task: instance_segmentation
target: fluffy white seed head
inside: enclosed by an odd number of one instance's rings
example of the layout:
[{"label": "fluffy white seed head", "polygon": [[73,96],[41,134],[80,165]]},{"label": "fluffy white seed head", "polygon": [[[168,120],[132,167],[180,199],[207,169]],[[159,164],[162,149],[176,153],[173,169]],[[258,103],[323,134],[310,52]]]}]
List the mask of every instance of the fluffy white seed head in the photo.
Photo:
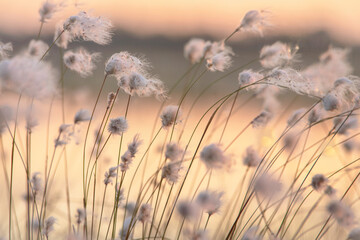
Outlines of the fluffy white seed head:
[{"label": "fluffy white seed head", "polygon": [[264,174],[262,175],[256,179],[254,186],[254,191],[264,197],[271,197],[280,192],[282,187],[282,185],[280,182],[269,175],[268,174]]},{"label": "fluffy white seed head", "polygon": [[174,162],[180,160],[182,156],[184,151],[179,145],[180,144],[174,143],[170,143],[166,145],[165,156],[169,160]]},{"label": "fluffy white seed head", "polygon": [[72,127],[74,125],[68,124],[61,124],[59,128],[59,133],[58,138],[55,139],[55,147],[62,146],[67,144],[71,141],[71,137],[72,137],[74,133]]},{"label": "fluffy white seed head", "polygon": [[123,117],[117,117],[119,118],[111,119],[108,125],[108,131],[112,134],[120,135],[128,129],[128,125],[127,120]]},{"label": "fluffy white seed head", "polygon": [[290,64],[292,62],[296,59],[296,53],[298,49],[297,47],[292,48],[287,44],[278,41],[271,45],[264,46],[261,50],[260,53],[260,61],[261,65],[265,68],[271,69],[277,67],[283,67]]},{"label": "fluffy white seed head", "polygon": [[85,122],[90,120],[91,116],[88,110],[82,109],[80,109],[75,115],[74,120],[74,124],[79,124],[77,123]]},{"label": "fluffy white seed head", "polygon": [[266,126],[271,119],[272,119],[273,115],[272,113],[266,110],[263,110],[258,116],[253,119],[251,123],[253,127],[253,128],[257,128]]},{"label": "fluffy white seed head", "polygon": [[198,218],[200,211],[199,211],[200,209],[198,205],[194,203],[187,201],[180,201],[177,205],[177,210],[181,217],[182,216],[184,219],[189,220],[195,220]]},{"label": "fluffy white seed head", "polygon": [[334,200],[328,204],[327,209],[330,214],[336,219],[339,225],[346,227],[348,227],[354,224],[355,220],[354,215],[351,209],[346,205],[344,203],[337,200]]},{"label": "fluffy white seed head", "polygon": [[31,180],[31,184],[33,193],[35,196],[42,190],[42,180],[40,176],[40,173],[38,172],[34,172],[36,173],[33,173]]},{"label": "fluffy white seed head", "polygon": [[251,146],[246,149],[246,152],[243,158],[243,163],[245,166],[252,167],[256,167],[260,163],[261,159],[259,155],[252,146]]},{"label": "fluffy white seed head", "polygon": [[136,134],[133,139],[128,145],[128,150],[132,158],[133,157],[134,159],[135,155],[138,151],[139,146],[142,144],[142,140],[139,139],[139,135],[137,134]]},{"label": "fluffy white seed head", "polygon": [[64,24],[63,22],[59,22],[56,26],[55,29],[54,38],[55,44],[59,47],[63,49],[67,49],[68,45],[68,43],[72,41],[71,35],[70,35],[68,31],[63,31],[64,29]]},{"label": "fluffy white seed head", "polygon": [[207,59],[207,61],[206,65],[209,70],[213,72],[217,71],[221,71],[222,72],[229,68],[231,66],[232,62],[231,56],[224,52],[221,52]]},{"label": "fluffy white seed head", "polygon": [[147,67],[148,69],[148,64],[145,60],[141,60],[138,58],[125,51],[121,51],[123,52],[116,53],[111,56],[107,61],[105,64],[105,73],[109,75],[113,75],[118,79],[118,81],[121,76],[128,75],[133,72],[138,72],[142,73]]},{"label": "fluffy white seed head", "polygon": [[193,38],[189,40],[184,47],[184,57],[189,60],[192,64],[199,62],[204,56],[204,50],[206,43],[203,39],[195,38]]},{"label": "fluffy white seed head", "polygon": [[169,162],[171,163],[167,163],[162,169],[162,178],[166,179],[170,184],[177,183],[180,177],[180,176],[181,165],[178,163]]},{"label": "fluffy white seed head", "polygon": [[111,42],[112,32],[112,23],[108,19],[101,17],[94,17],[85,12],[79,12],[77,15],[69,17],[64,23],[64,28],[71,36],[71,40],[76,38],[81,39],[85,41],[92,41],[98,44],[103,45],[109,44]]},{"label": "fluffy white seed head", "polygon": [[253,71],[254,70],[249,69],[247,70],[245,70],[240,73],[239,72],[238,78],[238,82],[240,87],[242,87],[251,84],[264,78],[265,77],[261,74]]},{"label": "fluffy white seed head", "polygon": [[178,106],[172,105],[170,105],[165,107],[160,116],[162,124],[163,127],[165,128],[169,127],[175,123],[176,124],[178,123],[182,113]]},{"label": "fluffy white seed head", "polygon": [[112,183],[112,179],[116,177],[117,176],[117,172],[116,174],[118,167],[119,166],[115,166],[115,167],[108,168],[110,169],[106,172],[105,173],[104,184],[107,185],[110,183]]},{"label": "fluffy white seed head", "polygon": [[47,240],[49,236],[49,235],[54,229],[54,225],[56,221],[56,218],[55,218],[51,216],[52,217],[47,218],[44,223],[44,226],[42,230],[42,234],[46,236]]},{"label": "fluffy white seed head", "polygon": [[360,240],[360,229],[359,227],[357,228],[352,229],[348,235],[348,238],[346,239],[351,240]]},{"label": "fluffy white seed head", "polygon": [[331,111],[338,110],[340,107],[341,102],[340,101],[338,97],[335,94],[331,93],[327,93],[322,100],[323,106],[326,111]]},{"label": "fluffy white seed head", "polygon": [[13,47],[11,42],[5,43],[4,43],[0,41],[0,60],[7,58],[8,58],[9,54],[9,53],[13,51]]},{"label": "fluffy white seed head", "polygon": [[310,111],[310,112],[308,116],[308,123],[311,124],[312,124],[320,120],[321,119],[323,114],[322,113],[321,108],[316,107],[314,108]]},{"label": "fluffy white seed head", "polygon": [[44,23],[51,19],[53,15],[61,9],[64,5],[64,3],[54,3],[50,1],[44,1],[39,10],[40,18],[40,22]]},{"label": "fluffy white seed head", "polygon": [[56,92],[58,77],[57,73],[49,63],[43,61],[39,62],[39,60],[31,57],[23,56],[17,56],[11,59],[0,61],[0,85],[5,88],[15,91],[27,96],[37,98],[42,98],[54,95]]},{"label": "fluffy white seed head", "polygon": [[295,110],[288,119],[287,122],[288,126],[291,126],[295,124],[295,123],[299,121],[300,117],[304,114],[305,110],[304,108],[300,108],[300,109]]},{"label": "fluffy white seed head", "polygon": [[121,171],[124,172],[128,170],[133,160],[133,157],[132,157],[130,152],[128,151],[127,151],[121,156],[121,160],[120,167]]},{"label": "fluffy white seed head", "polygon": [[210,215],[211,215],[218,212],[222,204],[222,200],[221,199],[224,193],[222,192],[210,191],[206,190],[199,193],[196,199],[197,204],[207,213]]},{"label": "fluffy white seed head", "polygon": [[258,33],[262,36],[264,27],[269,26],[267,19],[267,14],[268,16],[269,12],[262,10],[260,11],[256,10],[252,10],[247,12],[243,18],[239,27],[238,30],[245,31],[250,31]]},{"label": "fluffy white seed head", "polygon": [[151,214],[152,208],[150,204],[142,204],[139,210],[138,219],[140,222],[144,223],[150,221],[151,221]]},{"label": "fluffy white seed head", "polygon": [[348,119],[339,117],[333,119],[335,131],[337,131],[337,134],[344,135],[348,135],[349,131],[353,130],[358,128],[358,121],[356,117],[352,116],[351,115]]},{"label": "fluffy white seed head", "polygon": [[87,77],[93,74],[94,69],[95,70],[96,66],[96,62],[98,62],[100,58],[101,53],[90,53],[86,50],[84,48],[80,48],[76,51],[69,51],[65,52],[64,57],[64,63],[67,68],[80,74],[81,77]]},{"label": "fluffy white seed head", "polygon": [[314,190],[318,191],[322,191],[326,189],[328,183],[328,179],[322,174],[318,174],[314,175],[311,182],[311,186],[312,186]]},{"label": "fluffy white seed head", "polygon": [[230,166],[230,158],[227,156],[225,154],[218,144],[211,144],[204,147],[200,154],[200,158],[205,164],[209,169],[219,169]]},{"label": "fluffy white seed head", "polygon": [[32,57],[38,58],[42,57],[45,52],[46,52],[49,47],[46,43],[40,40],[31,40],[28,46],[26,53],[27,56]]}]

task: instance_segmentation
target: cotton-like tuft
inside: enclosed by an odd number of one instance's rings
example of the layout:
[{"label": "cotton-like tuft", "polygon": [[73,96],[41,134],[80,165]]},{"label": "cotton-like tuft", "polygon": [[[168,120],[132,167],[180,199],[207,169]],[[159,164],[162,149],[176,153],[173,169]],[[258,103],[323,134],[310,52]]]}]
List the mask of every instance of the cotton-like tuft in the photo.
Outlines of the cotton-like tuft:
[{"label": "cotton-like tuft", "polygon": [[162,124],[163,127],[165,128],[169,127],[175,123],[175,124],[179,122],[179,118],[180,118],[182,113],[178,106],[172,105],[170,105],[165,107],[160,116]]},{"label": "cotton-like tuft", "polygon": [[227,54],[223,52],[221,52],[208,59],[206,65],[209,70],[213,72],[216,71],[220,71],[222,72],[229,68],[231,65],[232,61],[231,57]]},{"label": "cotton-like tuft", "polygon": [[139,221],[143,223],[151,221],[151,214],[152,208],[150,204],[142,204],[139,210],[138,219]]},{"label": "cotton-like tuft", "polygon": [[340,101],[336,95],[332,93],[329,93],[325,95],[325,96],[322,100],[323,106],[326,111],[332,111],[336,110],[340,108]]},{"label": "cotton-like tuft", "polygon": [[260,163],[261,159],[257,152],[255,151],[253,147],[252,148],[251,146],[246,149],[246,152],[243,158],[243,163],[245,166],[252,167],[256,167]]},{"label": "cotton-like tuft", "polygon": [[273,115],[271,112],[264,110],[258,116],[253,119],[251,123],[254,129],[255,128],[263,127],[272,119]]},{"label": "cotton-like tuft", "polygon": [[117,117],[119,118],[111,119],[108,125],[108,130],[111,134],[115,134],[117,135],[121,134],[127,130],[128,129],[128,125],[127,120],[123,117]]},{"label": "cotton-like tuft", "polygon": [[252,10],[247,12],[243,18],[239,27],[238,30],[247,31],[251,31],[259,33],[262,37],[263,33],[263,28],[269,25],[267,21],[267,16],[269,12],[262,10],[260,11],[256,10]]},{"label": "cotton-like tuft", "polygon": [[118,168],[118,166],[113,167],[109,168],[110,169],[106,172],[105,173],[104,184],[107,185],[110,183],[112,183],[112,178],[115,178],[117,176],[116,173],[117,175],[116,171]]},{"label": "cotton-like tuft", "polygon": [[135,157],[135,155],[138,151],[139,146],[142,144],[142,140],[139,139],[139,135],[137,134],[136,134],[133,139],[128,145],[128,150],[131,156],[131,157]]},{"label": "cotton-like tuft", "polygon": [[170,184],[174,184],[175,183],[179,181],[180,176],[181,165],[178,163],[169,162],[171,163],[167,163],[162,169],[162,178],[166,179]]},{"label": "cotton-like tuft", "polygon": [[85,122],[90,120],[91,116],[88,110],[82,109],[80,109],[75,115],[74,120],[74,124],[77,124],[81,122]]},{"label": "cotton-like tuft", "polygon": [[182,156],[184,151],[179,145],[180,144],[174,143],[170,143],[166,145],[165,156],[168,160],[169,159],[174,162],[180,160]]},{"label": "cotton-like tuft", "polygon": [[337,220],[338,224],[345,227],[349,227],[355,223],[355,218],[353,213],[351,209],[346,205],[344,203],[337,200],[334,200],[328,204],[327,209],[330,214]]},{"label": "cotton-like tuft", "polygon": [[54,225],[56,221],[56,218],[55,218],[51,216],[52,217],[47,218],[44,223],[44,227],[42,229],[42,234],[45,235],[47,239],[49,238],[49,234],[54,230]]},{"label": "cotton-like tuft", "polygon": [[222,203],[221,199],[224,193],[222,192],[210,191],[206,190],[199,193],[196,199],[197,204],[207,213],[210,215],[211,215],[218,212],[222,204]]},{"label": "cotton-like tuft", "polygon": [[9,53],[13,51],[13,47],[11,42],[5,43],[4,43],[0,41],[0,60],[7,58],[9,55]]},{"label": "cotton-like tuft", "polygon": [[254,186],[254,191],[264,197],[271,197],[275,195],[281,191],[282,185],[280,182],[269,175],[268,174],[264,174],[262,175],[256,179]]},{"label": "cotton-like tuft", "polygon": [[254,70],[248,69],[250,70],[245,70],[240,73],[239,72],[238,79],[239,87],[243,87],[247,85],[251,84],[260,80],[264,78],[265,77],[261,74],[253,71]]},{"label": "cotton-like tuft", "polygon": [[62,22],[61,22],[57,24],[55,28],[54,38],[55,44],[59,47],[63,49],[67,49],[69,42],[73,41],[72,40],[72,36],[71,36],[68,31],[64,31],[64,27]]},{"label": "cotton-like tuft", "polygon": [[40,22],[44,23],[51,19],[53,15],[61,9],[64,5],[62,2],[58,3],[53,3],[50,1],[44,1],[42,5],[39,10],[40,18]]},{"label": "cotton-like tuft", "polygon": [[49,63],[42,61],[40,63],[38,59],[25,56],[17,56],[13,58],[6,60],[0,62],[0,83],[4,88],[12,90],[27,96],[37,98],[41,98],[48,97],[53,95],[57,92],[57,88],[58,74]]},{"label": "cotton-like tuft", "polygon": [[40,40],[31,40],[28,46],[28,48],[26,52],[26,55],[30,57],[34,57],[39,59],[39,58],[43,56],[44,53],[48,50],[49,46],[44,42]]},{"label": "cotton-like tuft", "polygon": [[311,186],[317,191],[322,191],[326,189],[328,183],[328,179],[322,174],[318,174],[314,175],[311,182]]},{"label": "cotton-like tuft", "polygon": [[203,39],[196,38],[192,38],[192,39],[188,41],[184,47],[184,57],[189,60],[192,64],[199,62],[204,56],[204,50],[206,43]]},{"label": "cotton-like tuft", "polygon": [[111,43],[112,31],[112,23],[108,19],[101,17],[94,17],[85,12],[79,12],[77,15],[69,17],[64,23],[64,28],[71,35],[71,39],[75,38],[81,39],[85,41],[92,41],[100,45],[105,45]]},{"label": "cotton-like tuft", "polygon": [[219,169],[230,166],[230,158],[227,156],[225,154],[218,144],[211,144],[204,147],[200,154],[200,158],[205,164],[209,169]]},{"label": "cotton-like tuft", "polygon": [[76,51],[69,51],[65,52],[64,57],[64,62],[65,66],[74,71],[80,74],[81,77],[87,77],[93,74],[94,69],[96,68],[96,64],[94,63],[98,62],[101,54],[99,53],[90,53],[86,50],[83,48],[81,48]]},{"label": "cotton-like tuft", "polygon": [[194,203],[187,201],[180,201],[177,205],[177,210],[178,212],[184,219],[189,220],[196,220],[198,217],[200,213],[200,209],[198,205]]},{"label": "cotton-like tuft", "polygon": [[292,48],[287,44],[278,41],[271,45],[264,46],[261,50],[260,53],[260,61],[261,65],[265,68],[271,69],[277,67],[283,67],[287,65],[288,65],[295,60],[296,60],[296,55],[298,48],[296,47]]}]

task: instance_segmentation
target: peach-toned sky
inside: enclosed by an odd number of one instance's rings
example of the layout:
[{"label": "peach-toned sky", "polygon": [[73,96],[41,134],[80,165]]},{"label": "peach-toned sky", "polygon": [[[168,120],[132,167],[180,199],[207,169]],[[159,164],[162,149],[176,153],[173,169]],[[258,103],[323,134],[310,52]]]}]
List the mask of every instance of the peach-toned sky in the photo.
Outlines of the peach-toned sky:
[{"label": "peach-toned sky", "polygon": [[[233,30],[240,22],[246,11],[253,9],[263,9],[271,11],[273,27],[269,33],[289,33],[297,35],[322,29],[327,31],[333,37],[346,43],[360,43],[360,0],[354,0],[101,0],[66,0],[68,7],[59,12],[45,27],[45,32],[52,32],[52,28],[55,22],[70,15],[74,15],[77,11],[82,10],[92,11],[94,15],[104,16],[112,20],[116,26],[138,35],[148,35],[157,34],[175,37],[181,35],[197,35],[205,33],[217,36],[224,36]],[[39,26],[38,8],[44,0],[0,0],[0,33],[21,34],[33,34],[38,30]],[[74,2],[79,4],[74,8]]]}]

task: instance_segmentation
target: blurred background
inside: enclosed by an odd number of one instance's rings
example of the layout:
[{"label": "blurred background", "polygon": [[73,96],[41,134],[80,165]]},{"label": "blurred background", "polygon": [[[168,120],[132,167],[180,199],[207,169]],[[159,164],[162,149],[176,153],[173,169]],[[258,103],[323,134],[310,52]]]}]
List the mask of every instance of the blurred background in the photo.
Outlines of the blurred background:
[{"label": "blurred background", "polygon": [[[302,58],[298,65],[298,69],[304,67],[316,61],[319,55],[331,45],[342,47],[346,46],[352,49],[350,57],[355,69],[354,75],[360,75],[358,67],[360,59],[360,29],[358,25],[360,21],[360,1],[356,0],[341,1],[337,0],[275,0],[271,1],[265,0],[242,1],[234,0],[199,0],[195,1],[185,0],[177,1],[158,0],[154,1],[140,0],[134,1],[100,0],[65,0],[63,8],[44,26],[41,38],[51,44],[55,24],[81,10],[87,11],[96,16],[102,16],[111,20],[115,26],[113,41],[110,45],[100,46],[90,43],[80,44],[93,51],[98,51],[102,53],[104,61],[115,52],[126,50],[132,53],[146,56],[153,66],[153,72],[162,80],[171,85],[175,78],[183,73],[189,64],[183,57],[183,45],[192,37],[201,37],[207,40],[221,40],[233,31],[238,25],[246,12],[253,9],[270,11],[269,20],[272,26],[265,30],[264,37],[249,33],[238,33],[231,39],[230,44],[237,56],[234,60],[234,67],[247,62],[257,57],[262,46],[280,40],[299,45]],[[14,46],[14,53],[18,52],[25,48],[31,38],[35,38],[40,26],[38,11],[44,0],[0,0],[0,40],[4,42],[11,41]],[[95,82],[75,76],[78,80],[71,79],[65,86],[84,86],[84,82],[90,89]],[[103,68],[99,67],[94,78],[99,78],[103,73]],[[51,54],[57,61],[58,52],[53,50]],[[70,49],[78,46],[77,42],[70,44]],[[258,68],[255,63],[251,68]]]}]

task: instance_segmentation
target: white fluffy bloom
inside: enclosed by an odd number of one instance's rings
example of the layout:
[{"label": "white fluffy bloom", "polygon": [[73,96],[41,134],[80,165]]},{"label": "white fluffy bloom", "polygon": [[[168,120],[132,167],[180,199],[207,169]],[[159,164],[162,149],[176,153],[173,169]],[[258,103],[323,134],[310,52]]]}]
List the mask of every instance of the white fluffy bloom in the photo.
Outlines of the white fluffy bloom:
[{"label": "white fluffy bloom", "polygon": [[111,56],[108,60],[105,65],[105,74],[111,76],[115,76],[118,82],[118,86],[124,91],[128,94],[132,95],[135,94],[146,97],[148,96],[155,95],[158,99],[166,98],[165,89],[163,82],[156,78],[150,76],[147,70],[149,68],[149,64],[144,60],[136,57],[124,51],[125,52],[116,53]]},{"label": "white fluffy bloom", "polygon": [[121,156],[121,160],[120,167],[121,171],[124,172],[128,170],[133,160],[133,157],[132,157],[130,152],[128,151],[127,151]]},{"label": "white fluffy bloom", "polygon": [[263,10],[261,11],[256,10],[252,10],[247,12],[243,18],[239,27],[238,30],[249,31],[258,32],[261,36],[263,33],[263,28],[269,25],[267,21],[267,16],[266,16],[269,12]]},{"label": "white fluffy bloom", "polygon": [[51,231],[52,232],[54,229],[54,225],[56,221],[56,218],[55,218],[51,216],[52,217],[47,218],[44,223],[44,226],[42,230],[42,234],[46,236],[47,240]]},{"label": "white fluffy bloom", "polygon": [[63,23],[61,22],[57,24],[55,28],[54,39],[56,45],[61,48],[66,49],[67,49],[68,44],[72,39],[72,38],[68,31],[64,31]]},{"label": "white fluffy bloom", "polygon": [[197,204],[187,201],[180,201],[177,205],[177,210],[178,212],[184,219],[189,220],[196,220],[200,214],[199,207]]},{"label": "white fluffy bloom", "polygon": [[265,197],[271,197],[275,195],[276,193],[280,192],[282,186],[280,182],[273,178],[269,175],[268,174],[264,174],[257,178],[254,185],[254,190],[255,192],[260,194]]},{"label": "white fluffy bloom", "polygon": [[252,167],[256,167],[260,163],[261,159],[259,155],[254,149],[254,148],[250,146],[246,150],[246,152],[243,158],[243,163],[245,166]]},{"label": "white fluffy bloom", "polygon": [[55,141],[55,147],[60,146],[61,146],[65,145],[69,143],[73,134],[72,127],[74,125],[66,124],[62,124],[59,128],[59,133],[58,137]]},{"label": "white fluffy bloom", "polygon": [[311,182],[311,186],[317,191],[322,191],[326,189],[328,183],[328,179],[322,174],[318,174],[314,175]]},{"label": "white fluffy bloom", "polygon": [[335,201],[330,202],[328,206],[327,207],[328,212],[335,218],[340,225],[347,227],[351,226],[355,221],[354,215],[351,209],[346,205],[344,203],[337,200],[333,200]]},{"label": "white fluffy bloom", "polygon": [[[348,117],[350,118],[343,118],[338,117],[333,119],[335,131],[337,131],[337,134],[343,135],[347,135],[349,131],[353,130],[358,128],[358,121],[356,117],[352,116]],[[344,120],[346,119],[346,121]]]},{"label": "white fluffy bloom", "polygon": [[165,157],[171,161],[177,161],[181,158],[184,151],[179,145],[180,144],[174,143],[170,143],[166,145]]},{"label": "white fluffy bloom", "polygon": [[356,228],[352,229],[348,235],[348,238],[346,239],[351,240],[360,240],[360,228]]},{"label": "white fluffy bloom", "polygon": [[273,114],[270,112],[266,110],[263,110],[258,116],[253,119],[251,123],[254,129],[255,128],[263,127],[268,124],[269,121],[273,118]]},{"label": "white fluffy bloom", "polygon": [[81,122],[85,122],[90,120],[91,116],[88,110],[82,109],[80,109],[75,115],[74,120],[74,124],[77,124]]},{"label": "white fluffy bloom", "polygon": [[321,97],[316,91],[314,91],[315,87],[313,82],[309,79],[305,77],[299,72],[291,68],[287,67],[288,68],[276,68],[271,71],[269,75],[269,77],[267,77],[265,81],[273,85],[279,86],[279,87],[287,89],[302,95],[306,95],[312,97],[314,96]]},{"label": "white fluffy bloom", "polygon": [[269,69],[277,67],[282,67],[289,64],[296,59],[296,55],[298,48],[298,47],[291,48],[288,44],[286,44],[279,41],[278,41],[274,43],[275,44],[265,46],[261,49],[260,54],[260,62],[263,67]]},{"label": "white fluffy bloom", "polygon": [[317,107],[313,108],[310,112],[308,116],[308,123],[311,124],[312,124],[320,120],[322,116],[322,113],[321,108]]},{"label": "white fluffy bloom", "polygon": [[221,52],[207,59],[207,61],[206,65],[209,70],[214,72],[215,71],[220,71],[222,72],[229,68],[231,65],[232,61],[231,56],[224,52]]},{"label": "white fluffy bloom", "polygon": [[104,184],[107,185],[110,183],[112,183],[112,178],[115,178],[116,176],[116,171],[118,167],[119,166],[115,166],[115,167],[108,168],[110,169],[106,172],[105,173]]},{"label": "white fluffy bloom", "polygon": [[204,162],[207,167],[211,169],[218,168],[222,168],[230,165],[230,158],[224,154],[223,150],[216,144],[211,144],[204,147],[200,154],[200,159]]},{"label": "white fluffy bloom", "polygon": [[152,208],[150,204],[142,204],[139,210],[138,220],[143,223],[147,222],[151,220],[151,214]]},{"label": "white fluffy bloom", "polygon": [[311,65],[301,72],[301,73],[305,78],[310,79],[313,84],[313,91],[319,95],[323,96],[332,89],[336,80],[341,77],[349,75],[352,71],[351,65],[348,59],[349,50],[345,49],[329,47],[327,51],[320,56],[320,61],[316,63]]},{"label": "white fluffy bloom", "polygon": [[128,125],[127,120],[123,117],[117,117],[119,118],[111,119],[108,125],[108,131],[113,134],[117,134],[118,135],[124,132],[128,129]]},{"label": "white fluffy bloom", "polygon": [[31,40],[28,46],[28,48],[26,52],[26,55],[30,56],[28,57],[33,57],[38,58],[42,57],[45,52],[46,52],[49,47],[46,43],[40,40]]},{"label": "white fluffy bloom", "polygon": [[288,119],[287,122],[288,125],[290,126],[294,125],[298,120],[299,122],[300,116],[301,118],[305,111],[304,107],[299,109],[295,110]]},{"label": "white fluffy bloom", "polygon": [[9,52],[12,52],[13,51],[13,47],[11,42],[5,43],[4,43],[0,41],[0,60],[8,57],[9,56]]},{"label": "white fluffy bloom", "polygon": [[76,51],[69,51],[65,52],[64,57],[64,64],[70,69],[80,74],[81,77],[87,77],[91,75],[96,67],[95,63],[99,60],[101,54],[99,53],[90,53],[86,50],[83,48],[81,48]]},{"label": "white fluffy bloom", "polygon": [[170,184],[176,183],[179,180],[180,176],[181,165],[179,163],[169,162],[171,163],[167,163],[162,169],[162,178],[166,179]]},{"label": "white fluffy bloom", "polygon": [[11,59],[5,60],[0,62],[0,82],[2,86],[6,88],[34,98],[40,98],[50,96],[56,93],[56,89],[58,78],[57,74],[53,68],[50,64],[43,61],[39,62],[38,59],[31,58],[24,56],[18,56]]},{"label": "white fluffy bloom", "polygon": [[329,93],[325,95],[322,100],[323,106],[326,111],[332,111],[337,110],[339,109],[341,104],[340,100],[336,95],[335,93]]},{"label": "white fluffy bloom", "polygon": [[133,139],[128,145],[128,150],[131,156],[131,157],[135,157],[135,155],[138,151],[139,146],[142,144],[142,140],[139,139],[139,135],[137,134],[136,134]]},{"label": "white fluffy bloom", "polygon": [[111,34],[112,24],[109,20],[102,17],[95,17],[91,16],[85,12],[79,12],[77,15],[69,17],[64,23],[64,29],[69,32],[72,38],[77,38],[81,39],[85,41],[92,41],[96,43],[102,45],[110,44],[112,33]]},{"label": "white fluffy bloom", "polygon": [[162,126],[165,128],[166,128],[174,124],[178,123],[182,113],[178,106],[172,105],[170,105],[165,107],[160,116],[162,122]]},{"label": "white fluffy bloom", "polygon": [[242,87],[251,84],[264,78],[265,77],[261,74],[253,71],[254,70],[249,69],[247,70],[245,70],[239,73],[238,78],[238,82],[240,87]]},{"label": "white fluffy bloom", "polygon": [[40,22],[46,23],[44,22],[46,22],[52,18],[53,14],[60,10],[63,6],[63,3],[58,3],[60,4],[53,3],[49,1],[44,1],[39,10],[40,18]]},{"label": "white fluffy bloom", "polygon": [[189,60],[192,64],[199,62],[204,56],[204,50],[206,43],[203,39],[195,38],[193,38],[189,40],[184,47],[184,57]]},{"label": "white fluffy bloom", "polygon": [[42,181],[39,175],[41,174],[38,172],[34,172],[36,173],[33,173],[31,180],[31,185],[34,196],[35,196],[41,191],[42,187]]},{"label": "white fluffy bloom", "polygon": [[222,192],[210,191],[206,190],[199,193],[196,199],[197,204],[207,213],[210,215],[211,215],[218,212],[222,204],[222,203],[221,199],[224,193]]}]

